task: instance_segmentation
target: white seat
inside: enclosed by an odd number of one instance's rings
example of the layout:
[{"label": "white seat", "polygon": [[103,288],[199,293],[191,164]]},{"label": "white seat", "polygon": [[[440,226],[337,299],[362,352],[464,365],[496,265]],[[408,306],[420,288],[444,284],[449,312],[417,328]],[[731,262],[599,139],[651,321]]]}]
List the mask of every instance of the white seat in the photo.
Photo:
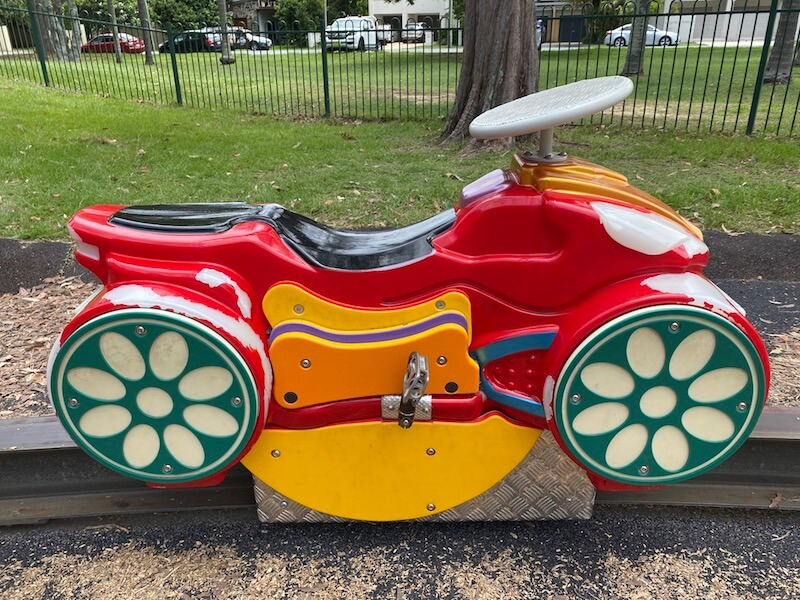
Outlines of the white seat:
[{"label": "white seat", "polygon": [[470,125],[470,134],[477,139],[499,139],[541,132],[540,137],[539,157],[544,158],[552,154],[553,129],[557,126],[579,120],[602,111],[625,99],[635,89],[631,79],[620,76],[609,76],[581,81],[534,93],[491,109],[474,119]]}]

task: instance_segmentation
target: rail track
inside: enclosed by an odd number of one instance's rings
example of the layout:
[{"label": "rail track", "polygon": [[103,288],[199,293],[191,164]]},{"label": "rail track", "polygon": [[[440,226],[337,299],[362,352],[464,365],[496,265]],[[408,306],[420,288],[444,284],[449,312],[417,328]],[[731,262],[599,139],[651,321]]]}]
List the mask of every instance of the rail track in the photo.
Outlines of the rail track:
[{"label": "rail track", "polygon": [[[222,484],[212,488],[193,488],[158,490],[149,488],[141,482],[121,476],[101,466],[73,444],[56,417],[0,420],[0,525],[41,523],[53,519],[107,515],[227,508],[255,508],[252,477],[241,465],[232,469]],[[661,489],[632,492],[598,492],[595,503],[757,508],[779,510],[800,510],[800,408],[767,407],[753,433],[741,449],[721,466],[698,478]]]}]

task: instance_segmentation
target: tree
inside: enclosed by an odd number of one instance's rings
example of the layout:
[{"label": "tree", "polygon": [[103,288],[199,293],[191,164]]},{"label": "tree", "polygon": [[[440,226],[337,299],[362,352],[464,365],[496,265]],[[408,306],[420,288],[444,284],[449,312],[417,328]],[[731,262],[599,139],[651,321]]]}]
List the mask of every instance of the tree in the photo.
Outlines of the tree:
[{"label": "tree", "polygon": [[491,108],[537,91],[538,55],[535,45],[535,16],[533,0],[466,0],[464,20],[464,45],[461,73],[453,105],[441,135],[444,142],[459,140],[468,136],[469,125],[474,118]]},{"label": "tree", "polygon": [[138,0],[138,12],[142,31],[142,35],[145,46],[145,65],[154,65],[155,61],[153,55],[153,43],[149,10],[147,0]]},{"label": "tree", "polygon": [[621,73],[622,75],[631,76],[636,76],[644,74],[644,52],[646,37],[647,20],[648,14],[651,9],[652,0],[636,0],[633,17],[629,44],[625,64]]},{"label": "tree", "polygon": [[795,46],[798,21],[798,9],[800,9],[800,0],[783,0],[783,9],[780,14],[777,26],[774,44],[767,63],[763,79],[763,83],[787,83],[791,80],[792,68],[796,63],[795,54],[797,50]]},{"label": "tree", "polygon": [[328,0],[327,5],[327,11],[328,19],[331,21],[342,16],[348,16],[365,15],[369,13],[368,0]]},{"label": "tree", "polygon": [[290,28],[297,27],[311,29],[316,29],[323,15],[323,5],[322,0],[283,0],[277,5],[275,13],[275,20],[282,21]]},{"label": "tree", "polygon": [[164,24],[169,22],[189,27],[191,23],[204,24],[215,23],[219,18],[219,12],[216,0],[150,0],[149,5],[152,18],[157,22]]}]

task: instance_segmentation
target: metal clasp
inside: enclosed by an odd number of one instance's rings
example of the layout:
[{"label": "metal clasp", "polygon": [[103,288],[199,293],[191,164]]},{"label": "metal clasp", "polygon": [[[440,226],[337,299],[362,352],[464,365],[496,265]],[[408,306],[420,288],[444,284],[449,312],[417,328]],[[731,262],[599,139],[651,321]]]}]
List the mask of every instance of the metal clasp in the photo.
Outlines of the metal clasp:
[{"label": "metal clasp", "polygon": [[426,357],[415,351],[410,354],[403,384],[403,390],[400,401],[398,413],[398,425],[403,428],[409,428],[413,423],[417,405],[425,393],[429,380],[428,361]]}]

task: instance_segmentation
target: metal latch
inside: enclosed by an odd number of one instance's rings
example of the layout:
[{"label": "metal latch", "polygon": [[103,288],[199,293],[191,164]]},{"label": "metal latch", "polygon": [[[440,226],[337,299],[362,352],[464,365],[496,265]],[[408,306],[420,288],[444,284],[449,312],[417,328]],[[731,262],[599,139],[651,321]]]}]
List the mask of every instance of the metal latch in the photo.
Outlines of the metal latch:
[{"label": "metal latch", "polygon": [[403,383],[403,391],[400,400],[398,414],[398,425],[403,428],[409,428],[413,424],[416,408],[421,399],[424,395],[429,381],[428,361],[426,357],[415,351],[410,354],[408,364]]}]

